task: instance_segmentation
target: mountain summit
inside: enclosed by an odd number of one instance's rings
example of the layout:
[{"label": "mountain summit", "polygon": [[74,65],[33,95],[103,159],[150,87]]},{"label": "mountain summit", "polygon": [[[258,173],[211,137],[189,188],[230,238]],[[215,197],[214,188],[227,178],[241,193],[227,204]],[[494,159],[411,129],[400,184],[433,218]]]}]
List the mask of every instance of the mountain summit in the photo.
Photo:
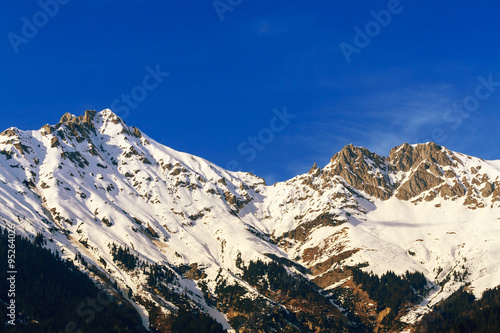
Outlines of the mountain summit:
[{"label": "mountain summit", "polygon": [[[15,226],[18,233],[33,239],[43,237],[48,248],[71,260],[96,281],[115,289],[141,314],[144,326],[167,331],[165,324],[183,309],[207,315],[225,328],[239,331],[273,329],[277,331],[367,331],[411,328],[438,303],[466,285],[478,297],[487,289],[500,285],[500,269],[496,256],[499,250],[500,161],[488,161],[451,151],[434,143],[410,145],[406,143],[392,149],[386,158],[361,147],[347,145],[323,167],[313,166],[309,172],[267,187],[263,179],[249,173],[228,171],[201,158],[163,146],[136,128],[129,126],[110,110],[86,111],[82,117],[66,113],[57,125],[44,125],[40,130],[26,131],[10,128],[0,134],[0,219]],[[358,277],[371,271],[379,276],[386,274],[422,274],[425,284],[411,285],[416,295],[391,305],[362,290]],[[412,275],[406,275],[409,281],[417,281]]]}]

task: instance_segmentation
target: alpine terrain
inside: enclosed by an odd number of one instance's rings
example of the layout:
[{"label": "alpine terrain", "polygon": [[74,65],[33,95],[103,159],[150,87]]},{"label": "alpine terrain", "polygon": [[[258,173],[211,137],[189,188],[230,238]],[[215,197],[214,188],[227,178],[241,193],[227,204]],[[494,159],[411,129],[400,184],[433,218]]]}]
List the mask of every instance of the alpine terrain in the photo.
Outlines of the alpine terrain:
[{"label": "alpine terrain", "polygon": [[[23,332],[93,332],[100,319],[96,315],[103,311],[113,311],[116,321],[102,331],[125,332],[340,332],[440,332],[470,328],[498,328],[500,269],[500,161],[489,161],[455,152],[431,142],[394,147],[385,158],[353,144],[346,146],[323,167],[313,165],[308,173],[269,186],[258,176],[243,172],[230,172],[202,158],[165,147],[106,109],[100,112],[87,110],[83,116],[64,114],[59,123],[28,132],[11,127],[0,134],[0,199],[2,283],[2,324],[8,319],[6,288],[8,228],[16,230],[17,273],[28,272],[24,280],[17,276],[16,325],[8,330]],[[49,301],[30,307],[32,300],[62,294],[71,290],[87,304],[56,302],[48,315]],[[48,253],[39,268],[30,258]],[[91,299],[106,300],[106,305],[91,304]]]}]

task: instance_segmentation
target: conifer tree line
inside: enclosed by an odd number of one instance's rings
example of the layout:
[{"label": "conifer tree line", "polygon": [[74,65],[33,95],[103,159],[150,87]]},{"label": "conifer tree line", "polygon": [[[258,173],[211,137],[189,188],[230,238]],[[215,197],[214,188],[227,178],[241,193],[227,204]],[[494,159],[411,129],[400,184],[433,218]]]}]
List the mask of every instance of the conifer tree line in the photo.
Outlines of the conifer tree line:
[{"label": "conifer tree line", "polygon": [[243,271],[242,278],[251,285],[257,287],[258,290],[264,291],[269,289],[274,290],[281,290],[289,296],[293,298],[300,296],[310,300],[320,301],[321,297],[318,292],[318,288],[302,279],[294,276],[286,270],[284,266],[274,261],[267,263],[259,259],[255,261],[250,261],[247,267],[240,263],[240,267]]},{"label": "conifer tree line", "polygon": [[[58,252],[52,252],[42,247],[47,241],[39,233],[32,242],[26,238],[15,236],[17,273],[15,298],[16,302],[17,321],[15,326],[5,326],[7,310],[5,302],[7,298],[6,292],[8,288],[5,269],[0,270],[0,327],[8,332],[24,332],[28,333],[37,332],[65,332],[68,324],[74,322],[75,331],[88,332],[146,332],[138,314],[132,306],[120,299],[119,295],[112,296],[108,295],[111,301],[104,306],[97,301],[98,297],[103,291],[84,273],[75,266],[72,260],[63,260]],[[0,267],[7,267],[7,232],[3,227],[0,233]]]},{"label": "conifer tree line", "polygon": [[138,256],[131,253],[129,248],[127,247],[118,246],[114,243],[112,243],[111,248],[111,254],[114,261],[117,262],[121,263],[123,265],[125,269],[129,270],[133,270],[135,268],[138,261]]},{"label": "conifer tree line", "polygon": [[419,272],[411,272],[407,271],[401,276],[397,275],[393,272],[389,271],[380,277],[372,273],[365,272],[358,268],[352,268],[352,274],[353,282],[361,285],[363,290],[366,291],[371,299],[377,302],[378,308],[378,312],[386,308],[390,308],[391,312],[387,317],[386,321],[392,320],[398,312],[403,304],[407,302],[414,304],[421,300],[425,293],[428,282],[424,275]]},{"label": "conifer tree line", "polygon": [[432,312],[426,314],[419,324],[418,331],[423,333],[442,332],[446,333],[459,332],[470,332],[485,333],[500,332],[500,287],[488,290],[483,293],[481,299],[477,300],[473,294],[464,287],[462,287],[451,296],[443,301],[434,308]]},{"label": "conifer tree line", "polygon": [[[39,233],[30,239],[16,236],[16,261],[18,268],[16,291],[17,321],[14,327],[5,327],[7,310],[6,306],[8,283],[5,269],[0,271],[0,326],[8,332],[64,332],[69,322],[73,322],[81,332],[146,332],[135,309],[118,293],[109,293],[111,302],[94,313],[95,317],[78,315],[77,308],[84,304],[93,299],[104,289],[113,287],[112,280],[107,286],[98,285],[75,265],[77,261],[90,270],[97,268],[87,262],[79,252],[72,259],[63,259],[58,252],[52,252],[44,247],[50,240]],[[145,275],[147,286],[163,297],[177,306],[177,310],[166,316],[156,304],[146,302],[151,321],[157,321],[151,328],[152,332],[174,332],[178,333],[197,332],[219,333],[224,331],[219,323],[194,305],[187,294],[178,293],[179,281],[174,268],[154,263],[143,262],[126,247],[112,244],[111,249],[113,260],[120,263],[127,271],[139,267]],[[479,301],[464,287],[436,306],[434,310],[424,317],[417,328],[417,332],[500,332],[500,287],[486,291]],[[377,304],[379,311],[389,307],[391,311],[384,321],[389,324],[405,304],[418,302],[427,292],[428,282],[422,273],[417,272],[398,275],[390,271],[380,276],[362,271],[358,268],[352,268],[353,282],[361,286]],[[275,261],[265,262],[261,260],[250,261],[247,267],[239,255],[236,260],[236,265],[241,271],[241,278],[265,295],[302,299],[318,304],[325,301],[318,288],[310,282],[292,274],[289,268]],[[251,300],[245,288],[239,285],[231,285],[221,276],[218,280],[215,292],[217,304],[222,303],[249,315],[250,319],[265,326],[272,322],[294,322],[298,324],[302,319],[291,314],[273,313],[263,316],[254,315],[266,307],[266,301],[262,298]],[[7,231],[0,227],[0,267],[7,267]],[[199,284],[208,303],[215,306],[205,281],[201,280]],[[323,327],[333,327],[331,323],[322,322]],[[133,299],[140,298],[134,294]]]}]

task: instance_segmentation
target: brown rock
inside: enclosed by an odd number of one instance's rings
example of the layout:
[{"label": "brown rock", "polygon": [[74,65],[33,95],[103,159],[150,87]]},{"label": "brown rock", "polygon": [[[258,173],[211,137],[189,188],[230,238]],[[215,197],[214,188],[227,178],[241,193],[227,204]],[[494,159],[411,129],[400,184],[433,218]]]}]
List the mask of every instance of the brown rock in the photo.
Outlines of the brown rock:
[{"label": "brown rock", "polygon": [[446,149],[432,142],[424,144],[419,144],[415,146],[411,146],[406,143],[398,147],[393,148],[390,153],[389,161],[392,166],[394,171],[409,171],[413,166],[418,165],[423,161],[427,161],[431,164],[437,164],[441,166],[449,166],[454,165],[452,161],[446,154]]},{"label": "brown rock", "polygon": [[457,175],[453,172],[455,171],[450,170],[446,170],[444,174],[445,177],[448,178],[456,178]]},{"label": "brown rock", "polygon": [[41,129],[43,130],[42,135],[51,134],[52,132],[52,127],[49,125],[47,124],[43,126],[42,127]]},{"label": "brown rock", "polygon": [[317,165],[315,162],[314,164],[308,173],[309,174],[313,176],[314,177],[318,177],[321,173],[321,169],[317,167]]},{"label": "brown rock", "polygon": [[425,167],[421,166],[418,170],[413,173],[410,178],[399,187],[396,194],[396,198],[403,200],[408,200],[440,184],[445,181],[433,175],[425,170]]},{"label": "brown rock", "polygon": [[500,182],[496,181],[494,185],[495,188],[492,194],[493,196],[492,202],[500,201]]},{"label": "brown rock", "polygon": [[439,166],[435,164],[431,164],[428,169],[431,173],[437,177],[441,177],[443,176],[443,172]]},{"label": "brown rock", "polygon": [[53,137],[51,140],[51,146],[52,148],[60,146],[60,143],[57,137]]},{"label": "brown rock", "polygon": [[207,275],[200,270],[199,271],[197,263],[194,263],[189,266],[191,268],[185,275],[185,277],[192,280],[196,280],[203,279],[207,277]]},{"label": "brown rock", "polygon": [[487,181],[484,187],[481,192],[482,197],[486,198],[493,194],[494,190],[495,190],[495,186],[492,184],[488,182]]},{"label": "brown rock", "polygon": [[462,185],[457,182],[455,182],[455,184],[451,187],[447,184],[445,184],[441,187],[440,187],[438,191],[440,192],[442,197],[447,198],[462,197],[466,194],[466,190]]},{"label": "brown rock", "polygon": [[[296,228],[283,234],[283,238],[290,238],[301,242],[305,240],[315,229],[319,227],[332,226],[337,226],[347,222],[336,215],[327,213],[322,213],[312,220],[302,223]],[[294,219],[303,219],[299,216]]]},{"label": "brown rock", "polygon": [[345,270],[341,271],[333,270],[334,271],[327,272],[319,276],[315,277],[312,281],[313,282],[321,288],[325,288],[331,286],[331,285],[351,276],[351,272],[349,270]]},{"label": "brown rock", "polygon": [[18,135],[18,129],[14,128],[10,128],[0,133],[0,137],[1,136],[13,137]]},{"label": "brown rock", "polygon": [[[323,170],[328,176],[332,176],[336,175],[341,177],[350,185],[359,190],[364,191],[370,195],[386,200],[391,197],[393,190],[386,174],[387,168],[384,158],[376,154],[369,151],[365,148],[356,147],[351,144],[346,146],[338,153],[333,156],[331,160],[332,167],[328,171]],[[374,166],[367,162],[366,159],[373,161]]]},{"label": "brown rock", "polygon": [[60,123],[65,124],[67,124],[71,122],[76,121],[74,120],[78,118],[75,118],[72,114],[68,113],[65,113],[60,120]]},{"label": "brown rock", "polygon": [[336,255],[330,257],[326,260],[311,267],[310,270],[313,276],[314,275],[318,275],[323,273],[327,271],[333,264],[341,261],[346,259],[350,257],[359,251],[359,249],[355,249],[353,250],[349,250]]},{"label": "brown rock", "polygon": [[464,204],[465,206],[469,206],[469,208],[474,209],[480,208],[484,208],[485,207],[484,203],[479,201],[478,198],[477,198],[473,196],[469,196],[465,199]]},{"label": "brown rock", "polygon": [[93,121],[97,113],[95,110],[86,110],[83,119],[83,123],[89,125],[90,127],[94,127],[94,125]]},{"label": "brown rock", "polygon": [[133,126],[133,130],[132,135],[136,137],[137,138],[141,138],[141,132],[138,128],[134,127]]}]

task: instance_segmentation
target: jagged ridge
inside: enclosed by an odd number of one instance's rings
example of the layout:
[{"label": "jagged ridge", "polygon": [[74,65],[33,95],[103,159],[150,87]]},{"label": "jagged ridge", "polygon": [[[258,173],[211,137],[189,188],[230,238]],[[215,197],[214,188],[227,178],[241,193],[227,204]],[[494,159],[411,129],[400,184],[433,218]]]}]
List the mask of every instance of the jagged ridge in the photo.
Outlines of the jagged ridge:
[{"label": "jagged ridge", "polygon": [[[322,288],[340,288],[346,285],[350,267],[363,263],[380,274],[390,269],[422,271],[436,286],[445,280],[438,297],[430,296],[428,301],[436,302],[466,282],[472,282],[479,291],[498,285],[497,268],[468,239],[483,240],[493,230],[500,198],[500,162],[486,161],[454,152],[433,143],[413,145],[404,144],[392,149],[388,157],[380,156],[363,148],[349,145],[333,156],[329,164],[322,168],[314,165],[308,173],[268,187],[262,179],[249,173],[227,171],[201,158],[178,152],[159,144],[134,127],[130,127],[108,109],[100,112],[88,111],[82,116],[64,115],[56,126],[45,125],[39,131],[22,131],[12,128],[0,133],[0,218],[16,223],[18,231],[26,235],[42,234],[53,242],[48,245],[71,256],[78,252],[105,274],[118,281],[120,286],[138,296],[153,299],[158,297],[144,289],[147,274],[128,272],[115,261],[110,250],[112,242],[128,247],[143,262],[162,265],[175,278],[168,288],[180,292],[185,288],[191,291],[190,301],[228,327],[238,313],[220,313],[221,307],[211,304],[207,295],[193,280],[205,283],[208,291],[214,294],[220,277],[245,287],[250,298],[263,297],[262,293],[246,285],[236,261],[239,255],[247,263],[252,260],[292,260],[291,273],[313,281]],[[449,281],[450,274],[457,273],[462,266],[470,268],[468,277],[462,281]],[[155,299],[165,311],[175,311],[176,305]],[[134,304],[145,316],[144,303],[136,300]],[[496,242],[489,242],[487,248],[493,250],[500,249]],[[477,259],[475,267],[465,263],[465,252],[468,260]],[[392,232],[402,236],[393,238]]]}]

